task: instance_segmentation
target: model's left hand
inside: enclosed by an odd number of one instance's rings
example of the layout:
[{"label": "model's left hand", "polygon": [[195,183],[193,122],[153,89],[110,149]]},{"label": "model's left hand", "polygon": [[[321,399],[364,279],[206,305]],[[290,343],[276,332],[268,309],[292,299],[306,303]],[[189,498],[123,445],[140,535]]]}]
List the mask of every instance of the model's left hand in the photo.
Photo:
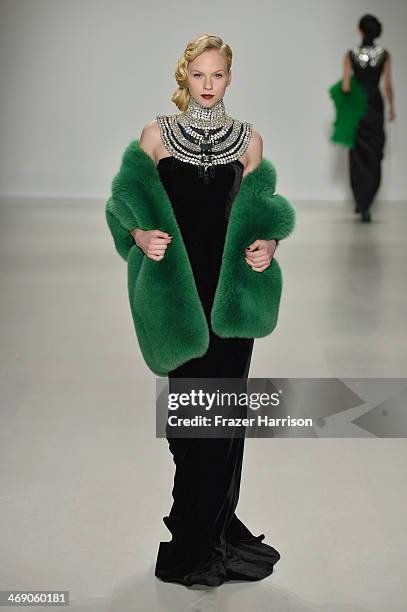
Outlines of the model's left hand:
[{"label": "model's left hand", "polygon": [[262,272],[270,266],[276,247],[276,240],[268,240],[256,239],[246,250],[245,262],[253,268],[251,269],[257,272]]}]

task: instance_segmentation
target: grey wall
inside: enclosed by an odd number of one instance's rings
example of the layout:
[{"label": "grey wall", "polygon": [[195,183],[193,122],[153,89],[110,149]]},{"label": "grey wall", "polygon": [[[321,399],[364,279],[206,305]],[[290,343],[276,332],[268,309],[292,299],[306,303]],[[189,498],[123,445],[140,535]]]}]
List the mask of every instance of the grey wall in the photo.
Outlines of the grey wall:
[{"label": "grey wall", "polygon": [[378,41],[392,52],[397,119],[394,124],[386,123],[387,141],[380,198],[406,199],[406,162],[407,124],[402,109],[406,108],[407,4],[404,0],[371,1],[297,0],[225,0],[221,2],[184,0],[168,1],[90,0],[2,0],[1,5],[0,59],[1,97],[0,131],[1,151],[0,196],[106,197],[125,145],[140,135],[143,125],[160,113],[179,112],[169,98],[176,86],[173,74],[175,63],[188,40],[197,34],[205,32],[221,35],[234,50],[233,80],[224,98],[227,113],[240,119],[251,121],[263,136],[266,156],[276,164],[278,175],[278,190],[294,199],[342,199],[348,196],[346,151],[327,142],[334,111],[326,89],[341,76],[343,52],[359,40],[356,31],[357,20],[364,12],[374,12],[384,24],[383,36]]}]

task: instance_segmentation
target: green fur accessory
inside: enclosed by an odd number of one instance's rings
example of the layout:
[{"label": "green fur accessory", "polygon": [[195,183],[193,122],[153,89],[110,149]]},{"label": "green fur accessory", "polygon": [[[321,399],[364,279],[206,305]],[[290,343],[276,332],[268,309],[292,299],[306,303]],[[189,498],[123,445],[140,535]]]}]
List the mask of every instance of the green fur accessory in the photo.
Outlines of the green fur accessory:
[{"label": "green fur accessory", "polygon": [[332,134],[330,140],[335,143],[347,147],[353,147],[355,142],[356,134],[360,120],[365,115],[367,108],[367,94],[365,89],[356,78],[353,74],[350,81],[350,91],[346,93],[342,91],[342,80],[340,80],[330,87],[328,91],[333,101],[335,107],[336,117],[333,124]]},{"label": "green fur accessory", "polygon": [[[140,348],[147,365],[157,376],[165,376],[172,370],[191,359],[205,355],[209,345],[209,330],[202,304],[198,293],[186,248],[171,204],[155,163],[141,147],[138,140],[133,140],[124,152],[119,172],[112,181],[112,193],[105,206],[106,220],[114,240],[116,250],[127,263],[129,301]],[[219,278],[211,314],[212,329],[219,337],[242,337],[253,338],[267,336],[276,326],[282,287],[281,269],[274,256],[269,267],[262,272],[255,272],[244,260],[245,249],[256,239],[283,239],[293,231],[295,224],[295,208],[282,196],[275,193],[276,172],[271,162],[263,158],[260,164],[243,178],[230,213]],[[145,230],[159,229],[174,236],[161,261],[149,259],[136,244],[130,232],[136,227]]]}]

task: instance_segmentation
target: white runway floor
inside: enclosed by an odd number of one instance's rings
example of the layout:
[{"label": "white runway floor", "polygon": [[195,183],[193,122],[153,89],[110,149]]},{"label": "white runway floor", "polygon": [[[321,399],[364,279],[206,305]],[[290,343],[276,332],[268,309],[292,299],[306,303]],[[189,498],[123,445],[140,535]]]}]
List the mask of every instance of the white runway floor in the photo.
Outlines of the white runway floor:
[{"label": "white runway floor", "polygon": [[[146,367],[139,351],[127,299],[126,263],[117,255],[105,221],[103,202],[10,199],[1,201],[0,247],[1,367],[0,458],[1,463],[0,590],[70,590],[70,610],[102,612],[262,611],[287,612],[401,612],[407,608],[407,529],[405,515],[407,484],[407,448],[406,439],[353,438],[295,439],[247,439],[237,514],[255,534],[266,533],[265,541],[279,550],[281,558],[271,576],[260,582],[227,583],[217,588],[190,588],[158,581],[153,572],[159,541],[170,539],[162,518],[170,509],[174,468],[166,440],[155,438],[155,376]],[[284,284],[278,327],[269,337],[255,341],[250,377],[407,377],[407,202],[376,203],[372,209],[373,223],[361,224],[349,203],[297,202],[297,231],[278,247],[276,256],[283,270]]]}]

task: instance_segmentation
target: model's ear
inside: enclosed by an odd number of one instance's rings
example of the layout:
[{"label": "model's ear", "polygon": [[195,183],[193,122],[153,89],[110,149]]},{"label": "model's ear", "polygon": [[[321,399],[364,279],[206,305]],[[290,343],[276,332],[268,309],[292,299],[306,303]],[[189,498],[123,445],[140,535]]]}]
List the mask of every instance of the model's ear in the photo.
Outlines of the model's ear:
[{"label": "model's ear", "polygon": [[227,85],[228,87],[231,82],[232,75],[232,71],[230,69],[228,77],[227,83],[226,87]]}]

